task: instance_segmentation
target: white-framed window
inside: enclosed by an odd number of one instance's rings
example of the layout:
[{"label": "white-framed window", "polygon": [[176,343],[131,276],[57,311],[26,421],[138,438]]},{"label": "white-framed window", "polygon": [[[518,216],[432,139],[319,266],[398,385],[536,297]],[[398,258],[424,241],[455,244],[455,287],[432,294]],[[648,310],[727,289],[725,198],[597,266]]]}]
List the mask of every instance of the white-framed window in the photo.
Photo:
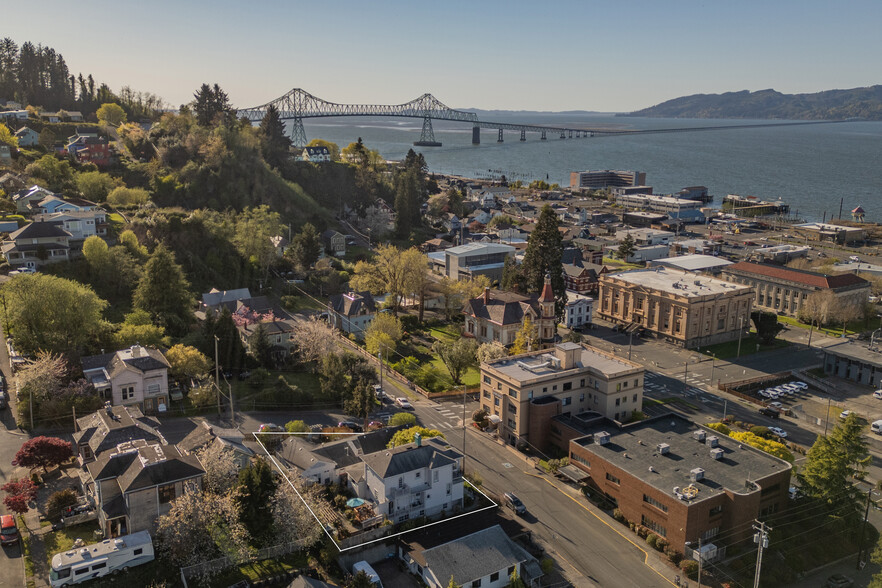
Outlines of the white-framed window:
[{"label": "white-framed window", "polygon": [[121,388],[121,397],[123,401],[127,400],[135,398],[135,390],[134,386],[130,386]]}]

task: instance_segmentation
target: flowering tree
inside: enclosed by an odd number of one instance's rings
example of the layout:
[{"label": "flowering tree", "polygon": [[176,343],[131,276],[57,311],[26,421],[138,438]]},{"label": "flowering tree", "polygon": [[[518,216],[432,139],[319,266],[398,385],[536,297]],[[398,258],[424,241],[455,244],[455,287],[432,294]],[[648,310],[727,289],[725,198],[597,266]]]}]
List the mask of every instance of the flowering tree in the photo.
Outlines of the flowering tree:
[{"label": "flowering tree", "polygon": [[234,323],[237,327],[245,327],[255,323],[268,322],[273,322],[275,319],[272,309],[268,313],[262,314],[243,306],[231,315]]},{"label": "flowering tree", "polygon": [[59,465],[72,457],[73,453],[71,443],[55,437],[38,436],[25,442],[18,451],[11,465],[33,469],[39,467],[43,468],[44,472],[51,466]]},{"label": "flowering tree", "polygon": [[25,514],[29,509],[29,503],[35,499],[37,494],[37,486],[30,479],[22,479],[20,480],[13,480],[3,485],[0,489],[7,493],[3,502],[8,509],[18,514]]}]

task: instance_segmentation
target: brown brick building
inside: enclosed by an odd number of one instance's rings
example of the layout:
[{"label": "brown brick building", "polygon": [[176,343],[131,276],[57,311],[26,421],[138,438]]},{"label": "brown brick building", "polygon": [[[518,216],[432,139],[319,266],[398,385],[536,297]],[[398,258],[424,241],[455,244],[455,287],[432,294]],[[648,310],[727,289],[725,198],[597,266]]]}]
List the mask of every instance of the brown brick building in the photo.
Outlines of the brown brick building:
[{"label": "brown brick building", "polygon": [[674,414],[668,414],[621,427],[603,418],[585,418],[578,426],[585,435],[569,441],[570,462],[590,476],[589,484],[611,497],[628,520],[646,527],[666,538],[675,549],[686,553],[686,543],[695,544],[701,539],[705,545],[712,544],[720,555],[727,547],[752,537],[750,522],[786,508],[792,466],[787,462]]}]

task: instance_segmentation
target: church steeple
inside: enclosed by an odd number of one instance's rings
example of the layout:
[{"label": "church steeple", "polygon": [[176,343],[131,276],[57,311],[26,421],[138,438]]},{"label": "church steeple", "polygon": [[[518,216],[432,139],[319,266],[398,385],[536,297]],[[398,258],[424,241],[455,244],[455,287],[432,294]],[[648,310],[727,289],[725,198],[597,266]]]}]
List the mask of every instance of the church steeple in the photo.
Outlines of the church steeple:
[{"label": "church steeple", "polygon": [[551,282],[551,277],[549,273],[546,273],[543,289],[539,301],[543,318],[555,317],[555,299]]}]

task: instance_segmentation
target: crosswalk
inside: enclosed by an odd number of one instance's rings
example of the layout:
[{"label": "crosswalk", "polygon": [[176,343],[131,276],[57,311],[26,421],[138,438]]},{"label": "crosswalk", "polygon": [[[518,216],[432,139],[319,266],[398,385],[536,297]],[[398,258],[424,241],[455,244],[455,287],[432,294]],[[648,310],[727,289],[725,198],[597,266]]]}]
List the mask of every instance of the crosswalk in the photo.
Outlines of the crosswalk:
[{"label": "crosswalk", "polygon": [[438,414],[439,417],[445,419],[433,422],[426,423],[429,428],[440,430],[461,428],[463,423],[462,418],[462,414],[463,404],[441,404],[433,407],[434,411]]}]

